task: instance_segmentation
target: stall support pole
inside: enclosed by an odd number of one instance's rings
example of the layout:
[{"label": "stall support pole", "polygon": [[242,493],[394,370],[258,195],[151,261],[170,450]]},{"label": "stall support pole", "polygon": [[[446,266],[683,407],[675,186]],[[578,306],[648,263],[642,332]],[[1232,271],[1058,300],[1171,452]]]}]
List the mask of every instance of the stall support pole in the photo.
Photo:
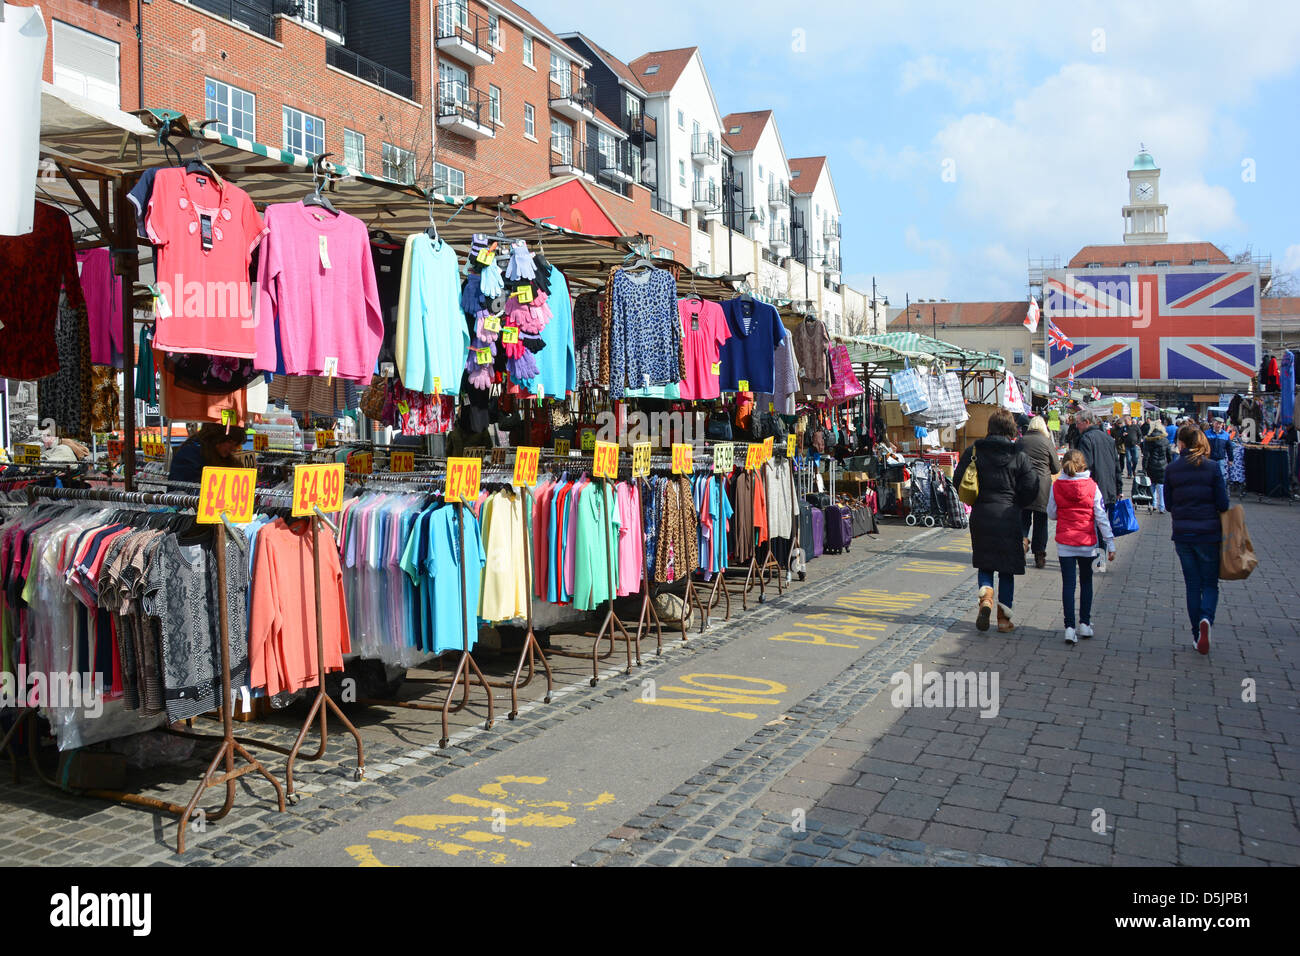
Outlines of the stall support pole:
[{"label": "stall support pole", "polygon": [[600,629],[595,635],[592,658],[593,674],[590,685],[594,687],[598,681],[598,649],[607,628],[613,652],[615,639],[614,628],[618,629],[626,646],[626,673],[630,674],[633,666],[632,653],[632,639],[614,609],[615,591],[610,541],[613,525],[613,516],[610,506],[609,480],[601,477],[599,489],[602,509],[605,513],[605,525],[603,531],[607,570],[608,606],[605,620]]},{"label": "stall support pole", "polygon": [[[470,697],[470,670],[475,675],[487,698],[488,714],[484,729],[490,729],[494,722],[494,703],[491,687],[474,660],[469,644],[469,612],[467,600],[464,513],[465,505],[463,501],[456,501],[455,506],[459,530],[460,552],[460,582],[462,609],[462,648],[456,668],[450,680],[447,697],[441,709],[442,717],[442,735],[439,748],[446,748],[449,742],[448,714],[468,706]],[[453,708],[452,701],[462,679],[465,687],[462,703]]]},{"label": "stall support pole", "polygon": [[[637,664],[641,665],[640,654],[640,637],[643,630],[648,628],[652,623],[655,629],[657,643],[656,656],[662,655],[662,622],[653,601],[653,588],[649,562],[645,557],[645,539],[644,524],[642,524],[642,533],[640,545],[643,568],[643,599],[637,626],[637,645],[638,655]],[[641,505],[641,512],[644,516],[646,490],[641,478],[637,478],[636,482]]]},{"label": "stall support pole", "polygon": [[319,524],[322,518],[318,508],[317,513],[309,517],[311,523],[315,603],[316,643],[318,660],[317,675],[317,693],[295,742],[288,752],[286,776],[288,794],[296,801],[293,774],[294,765],[314,718],[319,713],[320,748],[314,756],[302,758],[309,761],[319,759],[326,753],[328,737],[327,715],[332,710],[356,741],[358,758],[354,779],[361,780],[364,775],[364,752],[360,733],[325,689],[325,677],[322,597],[319,543]]},{"label": "stall support pole", "polygon": [[[531,682],[535,672],[535,658],[539,657],[547,675],[547,692],[543,702],[550,703],[553,689],[553,675],[543,650],[536,639],[533,627],[533,603],[531,570],[533,558],[530,529],[528,496],[520,489],[525,555],[524,566],[527,608],[527,630],[520,656],[510,687],[511,693],[511,710],[508,715],[508,720],[514,720],[518,713],[518,688]],[[520,676],[526,661],[528,666],[528,677],[521,685]]]},{"label": "stall support pole", "polygon": [[114,182],[114,219],[117,229],[115,244],[116,273],[121,279],[123,351],[123,471],[125,491],[133,491],[136,466],[135,442],[136,422],[134,379],[134,362],[129,359],[134,356],[137,339],[135,333],[133,291],[139,274],[138,255],[133,208],[127,200],[124,180],[117,178]]}]

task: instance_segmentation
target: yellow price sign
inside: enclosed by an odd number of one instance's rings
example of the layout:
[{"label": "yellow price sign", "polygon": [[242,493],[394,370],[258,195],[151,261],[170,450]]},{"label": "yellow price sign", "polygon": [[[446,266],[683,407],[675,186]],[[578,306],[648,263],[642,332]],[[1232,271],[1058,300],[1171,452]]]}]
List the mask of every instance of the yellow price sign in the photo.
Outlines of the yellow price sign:
[{"label": "yellow price sign", "polygon": [[110,438],[107,442],[107,453],[110,460],[118,461],[122,457],[123,443],[122,439],[118,438]]},{"label": "yellow price sign", "polygon": [[442,390],[441,377],[433,377],[433,395],[440,398]]},{"label": "yellow price sign", "polygon": [[296,465],[295,470],[291,514],[296,517],[311,516],[317,507],[324,513],[338,512],[342,505],[344,485],[344,463],[338,463]]},{"label": "yellow price sign", "polygon": [[501,331],[503,344],[514,344],[518,343],[520,329],[516,326],[505,326]]},{"label": "yellow price sign", "polygon": [[554,443],[554,451],[557,457],[569,457],[571,449],[571,445],[570,440],[564,439],[556,439]]},{"label": "yellow price sign", "polygon": [[39,464],[41,459],[42,447],[40,443],[24,443],[17,446],[15,450],[15,462],[19,464]]},{"label": "yellow price sign", "polygon": [[521,304],[527,304],[532,302],[534,298],[531,286],[523,285],[518,288],[512,293]]},{"label": "yellow price sign", "polygon": [[315,443],[317,448],[325,448],[335,443],[335,431],[327,429],[316,429],[316,439]]},{"label": "yellow price sign", "polygon": [[771,460],[774,454],[774,436],[770,436],[763,440],[763,459],[765,462]]},{"label": "yellow price sign", "polygon": [[492,332],[497,333],[501,332],[502,326],[500,317],[494,316],[488,316],[483,321],[485,329]]},{"label": "yellow price sign", "polygon": [[596,443],[595,430],[588,428],[580,431],[580,447],[583,452],[589,452],[594,450]]},{"label": "yellow price sign", "polygon": [[617,443],[597,441],[594,450],[593,474],[599,478],[617,479],[619,449]]},{"label": "yellow price sign", "polygon": [[651,462],[651,442],[638,442],[633,445],[632,473],[634,477],[645,477],[650,474]]},{"label": "yellow price sign", "polygon": [[1143,406],[1141,401],[1135,401],[1130,404],[1130,417],[1137,418],[1141,418],[1143,411]]},{"label": "yellow price sign", "polygon": [[409,451],[396,451],[390,453],[390,471],[394,473],[409,473],[414,471],[414,453]]},{"label": "yellow price sign", "polygon": [[1115,416],[1121,416],[1124,412],[1124,406],[1122,402],[1114,400],[1112,408],[1112,414]]},{"label": "yellow price sign", "polygon": [[257,452],[267,451],[269,448],[269,436],[261,432],[254,432],[253,439],[254,451]]},{"label": "yellow price sign", "polygon": [[246,523],[252,519],[256,481],[256,469],[205,467],[202,472],[196,522],[200,524],[214,524],[220,522],[223,514],[234,523]]},{"label": "yellow price sign", "polygon": [[522,446],[517,449],[514,468],[513,484],[517,486],[532,486],[536,484],[540,457],[540,447]]},{"label": "yellow price sign", "polygon": [[797,436],[793,432],[788,435],[786,443],[786,456],[792,458],[796,456]]},{"label": "yellow price sign", "polygon": [[496,252],[494,247],[489,247],[482,250],[477,254],[476,259],[479,264],[486,266],[492,264],[496,257]]},{"label": "yellow price sign", "polygon": [[748,380],[739,380],[738,385],[738,391],[746,392],[750,390]]},{"label": "yellow price sign", "polygon": [[373,457],[372,453],[366,452],[360,452],[349,455],[347,461],[348,467],[347,471],[357,474],[364,474],[368,475],[373,474]]},{"label": "yellow price sign", "polygon": [[235,424],[235,412],[231,409],[221,409],[221,424],[229,430],[230,426]]},{"label": "yellow price sign", "polygon": [[475,351],[477,365],[490,365],[493,360],[492,351],[488,348],[480,348]]},{"label": "yellow price sign", "polygon": [[676,475],[684,474],[688,475],[693,474],[693,445],[685,443],[673,443],[671,448],[672,464],[672,473]]},{"label": "yellow price sign", "polygon": [[715,446],[713,452],[713,467],[714,473],[725,474],[730,472],[734,466],[734,443],[722,443]]},{"label": "yellow price sign", "polygon": [[457,457],[447,459],[447,480],[443,498],[447,501],[462,501],[468,504],[478,497],[482,463],[481,458]]},{"label": "yellow price sign", "polygon": [[750,443],[747,449],[745,463],[745,470],[752,471],[756,469],[761,463],[762,450],[763,446],[759,443]]},{"label": "yellow price sign", "polygon": [[491,453],[491,460],[493,465],[504,465],[507,460],[507,449],[504,447],[493,447]]}]

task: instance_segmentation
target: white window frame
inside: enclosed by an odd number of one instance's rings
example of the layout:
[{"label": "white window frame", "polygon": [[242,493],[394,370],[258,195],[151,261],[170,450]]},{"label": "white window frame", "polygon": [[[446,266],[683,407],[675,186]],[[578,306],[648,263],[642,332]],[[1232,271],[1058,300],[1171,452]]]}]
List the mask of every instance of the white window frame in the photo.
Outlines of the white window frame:
[{"label": "white window frame", "polygon": [[496,14],[490,13],[488,18],[489,20],[489,37],[491,45],[498,51],[502,51],[505,49],[504,42],[504,33],[501,28],[500,17]]},{"label": "white window frame", "polygon": [[523,37],[523,56],[522,61],[524,66],[535,70],[533,43],[533,38],[526,34]]},{"label": "white window frame", "polygon": [[[53,50],[54,65],[53,70],[54,85],[117,109],[121,109],[121,55],[120,44],[87,30],[55,19],[51,25],[49,43]],[[59,63],[58,54],[60,34],[88,46],[101,46],[104,54],[111,54],[115,61],[112,96],[98,77],[93,77],[85,72],[84,65],[73,62]],[[92,89],[91,80],[96,84]]]},{"label": "white window frame", "polygon": [[438,31],[441,36],[455,35],[454,26],[463,29],[468,29],[468,3],[463,0],[444,0],[438,3]]},{"label": "white window frame", "polygon": [[[300,156],[309,157],[325,152],[324,146],[326,133],[326,124],[324,119],[286,105],[282,109],[282,134],[285,150]],[[307,120],[314,120],[319,126],[319,150],[313,151],[308,147],[307,138]],[[299,129],[303,142],[304,150],[295,150],[291,144],[290,133],[292,128],[291,117],[296,117],[302,121],[299,125]]]},{"label": "white window frame", "polygon": [[533,105],[529,103],[524,103],[524,132],[526,137],[536,141],[535,118],[535,109]]},{"label": "white window frame", "polygon": [[[344,146],[345,162],[350,166],[361,171],[365,172],[365,143],[366,139],[365,135],[357,131],[345,127],[344,132]],[[354,143],[359,141],[359,151],[360,163],[354,163],[349,155],[349,149],[348,145],[349,137],[353,139]],[[354,148],[353,153],[357,152]]]},{"label": "white window frame", "polygon": [[[459,170],[442,163],[434,163],[434,182],[435,192],[441,192],[446,195],[457,196],[465,196],[465,171]],[[440,184],[443,188],[439,189]]]},{"label": "white window frame", "polygon": [[[406,183],[414,183],[415,177],[415,155],[413,151],[407,150],[387,142],[383,142],[381,155],[382,159],[382,174],[387,178]],[[406,177],[394,173],[404,168],[408,171]]]},{"label": "white window frame", "polygon": [[680,130],[685,130],[685,117],[683,109],[677,109],[677,125]]},{"label": "white window frame", "polygon": [[493,124],[498,126],[503,125],[502,118],[501,89],[495,85],[489,84],[490,119]]},{"label": "white window frame", "polygon": [[550,135],[553,143],[557,139],[562,146],[558,151],[563,165],[572,165],[574,161],[575,131],[573,127],[556,117],[551,117]]},{"label": "white window frame", "polygon": [[[213,101],[218,105],[225,105],[228,121],[236,112],[250,116],[251,128],[244,132],[242,127],[238,130],[229,122],[218,122],[213,125],[215,129],[229,135],[256,141],[256,95],[251,92],[212,77],[205,77],[205,118],[217,118],[217,114],[212,111],[207,93],[207,84],[213,84],[216,97]],[[249,99],[252,104],[251,112],[241,108],[236,110],[232,100],[232,93],[237,93]],[[225,95],[225,103],[221,104],[220,98],[224,89]]]},{"label": "white window frame", "polygon": [[679,185],[684,187],[687,185],[686,178],[685,165],[684,160],[679,159],[678,168],[678,177]]}]

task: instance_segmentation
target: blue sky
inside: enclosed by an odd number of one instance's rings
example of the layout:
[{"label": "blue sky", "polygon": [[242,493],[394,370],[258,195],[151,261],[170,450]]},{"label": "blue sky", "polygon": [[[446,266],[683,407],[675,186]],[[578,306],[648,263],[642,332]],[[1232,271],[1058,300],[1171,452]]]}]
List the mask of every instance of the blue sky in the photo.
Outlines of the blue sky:
[{"label": "blue sky", "polygon": [[1121,242],[1128,167],[1143,141],[1161,168],[1161,199],[1169,205],[1170,240],[1212,240],[1226,250],[1271,254],[1275,271],[1300,269],[1300,3],[1147,2],[1143,3],[791,3],[786,0],[671,0],[619,5],[533,0],[524,4],[558,33],[578,28],[627,61],[650,50],[699,45],[722,113],[772,107],[790,156],[827,154],[843,213],[844,281],[869,290],[872,276],[894,305],[905,299],[998,300],[1025,297],[1027,256],[1069,258],[1083,244]]}]

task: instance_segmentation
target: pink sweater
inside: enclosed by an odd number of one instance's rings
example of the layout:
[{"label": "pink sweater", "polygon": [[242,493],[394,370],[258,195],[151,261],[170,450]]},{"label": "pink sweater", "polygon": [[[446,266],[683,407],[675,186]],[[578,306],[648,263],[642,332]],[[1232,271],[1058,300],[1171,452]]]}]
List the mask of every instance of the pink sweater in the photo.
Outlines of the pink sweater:
[{"label": "pink sweater", "polygon": [[259,264],[255,366],[260,369],[306,375],[324,375],[327,357],[337,359],[337,377],[369,384],[384,334],[376,281],[366,226],[360,219],[342,212],[335,216],[317,207],[306,207],[300,202],[267,206],[264,217],[268,233],[263,241]]}]

